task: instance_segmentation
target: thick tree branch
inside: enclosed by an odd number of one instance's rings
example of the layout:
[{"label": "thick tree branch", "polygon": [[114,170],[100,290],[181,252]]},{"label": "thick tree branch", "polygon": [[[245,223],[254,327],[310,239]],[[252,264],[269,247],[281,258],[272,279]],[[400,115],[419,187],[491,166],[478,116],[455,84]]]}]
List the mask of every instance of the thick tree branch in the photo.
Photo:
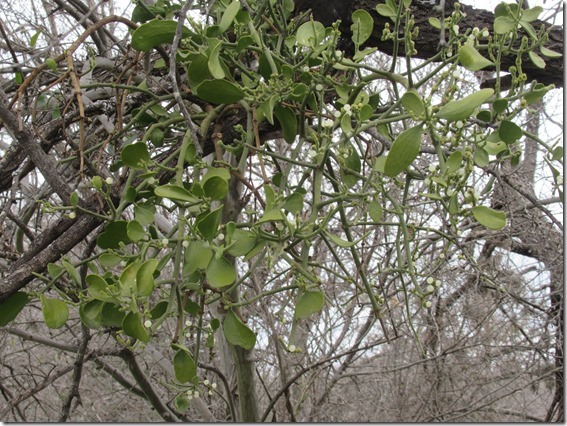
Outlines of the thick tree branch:
[{"label": "thick tree branch", "polygon": [[[382,40],[382,32],[387,23],[393,28],[392,22],[389,18],[379,15],[376,11],[376,5],[385,2],[381,0],[334,0],[330,1],[313,0],[309,1],[297,0],[299,10],[309,8],[313,10],[314,18],[328,25],[336,19],[342,20],[340,29],[345,39],[351,39],[351,12],[358,9],[366,10],[374,18],[375,26],[372,35],[366,44],[367,47],[376,47],[379,51],[392,55],[394,46],[391,40]],[[435,57],[439,52],[438,48],[440,37],[439,30],[431,26],[427,20],[431,17],[441,18],[430,2],[416,0],[411,3],[411,9],[415,19],[415,24],[419,29],[419,35],[415,43],[415,48],[418,52],[412,57],[426,60]],[[553,84],[557,87],[563,87],[563,58],[550,59],[546,58],[546,65],[544,69],[537,68],[525,54],[523,58],[522,68],[528,77],[528,81],[536,80],[546,85]],[[460,10],[466,14],[460,25],[461,34],[467,29],[477,27],[481,29],[486,27],[492,35],[493,30],[494,14],[488,10],[476,9],[467,5],[460,5]],[[563,52],[563,28],[551,25],[545,22],[537,20],[532,23],[536,31],[542,26],[549,30],[549,40],[546,47],[557,52]],[[501,69],[507,71],[510,66],[515,66],[516,56],[509,55],[502,57]],[[342,11],[346,3],[351,3],[351,7],[349,12]],[[399,32],[404,32],[402,26]]]}]

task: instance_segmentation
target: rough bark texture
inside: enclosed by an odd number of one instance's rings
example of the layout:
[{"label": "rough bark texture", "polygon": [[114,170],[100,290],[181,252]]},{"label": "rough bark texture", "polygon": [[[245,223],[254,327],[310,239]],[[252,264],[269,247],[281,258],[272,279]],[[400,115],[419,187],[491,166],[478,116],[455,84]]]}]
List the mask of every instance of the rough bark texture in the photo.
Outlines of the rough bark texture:
[{"label": "rough bark texture", "polygon": [[[415,43],[416,54],[413,58],[430,59],[438,53],[439,31],[431,26],[428,22],[429,17],[440,17],[439,12],[434,11],[432,4],[413,1],[411,7],[412,13],[415,18],[415,24],[419,29],[419,36]],[[375,22],[375,27],[372,35],[366,44],[369,47],[377,47],[379,51],[388,54],[393,54],[393,42],[381,40],[383,28],[388,22],[393,29],[392,19],[379,15],[376,11],[376,6],[384,1],[368,0],[350,0],[350,12],[338,15],[342,20],[341,29],[345,39],[351,37],[351,12],[357,9],[363,9],[371,14]],[[528,81],[536,80],[546,85],[553,84],[557,87],[563,87],[563,58],[553,59],[546,59],[546,66],[543,70],[537,67],[524,54],[522,67],[528,77]],[[460,9],[466,15],[460,26],[460,33],[469,28],[477,27],[481,29],[486,27],[492,33],[493,29],[494,15],[491,11],[475,8],[461,4]],[[563,52],[563,28],[550,25],[542,21],[537,20],[532,24],[536,30],[543,26],[549,29],[549,43],[545,46],[557,52]],[[344,7],[333,6],[335,2],[318,2],[309,2],[315,18],[328,22],[331,17],[335,17],[339,12],[331,13],[335,10],[342,12]],[[511,66],[515,65],[516,57],[512,56],[504,56],[502,60],[502,70],[506,70]],[[404,30],[401,25],[400,35]],[[446,14],[451,13],[447,9]]]}]

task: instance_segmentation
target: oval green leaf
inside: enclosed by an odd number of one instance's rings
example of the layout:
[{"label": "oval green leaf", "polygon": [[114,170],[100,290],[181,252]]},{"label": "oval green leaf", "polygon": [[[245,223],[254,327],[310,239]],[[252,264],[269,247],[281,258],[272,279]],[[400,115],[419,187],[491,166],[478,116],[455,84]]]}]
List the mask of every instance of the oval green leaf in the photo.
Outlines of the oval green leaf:
[{"label": "oval green leaf", "polygon": [[81,320],[86,327],[93,329],[99,329],[102,325],[102,317],[101,313],[105,303],[99,300],[92,300],[87,303],[80,306],[79,311],[79,315]]},{"label": "oval green leaf", "polygon": [[59,299],[51,299],[47,298],[43,295],[40,295],[44,320],[46,324],[49,328],[55,329],[60,328],[65,324],[69,316],[69,310],[67,304],[63,301]]},{"label": "oval green leaf", "polygon": [[221,33],[224,33],[231,25],[240,9],[240,1],[234,0],[226,9],[219,23],[219,29]]},{"label": "oval green leaf", "polygon": [[404,108],[411,114],[417,117],[421,116],[425,110],[424,104],[421,98],[418,93],[414,89],[410,89],[403,95],[401,101]]},{"label": "oval green leaf", "polygon": [[388,176],[393,177],[405,170],[418,156],[421,142],[422,126],[419,125],[406,130],[399,134],[392,144],[390,151],[385,161],[384,172]]},{"label": "oval green leaf", "polygon": [[149,341],[149,335],[146,329],[142,323],[142,317],[140,313],[136,312],[129,312],[124,318],[122,322],[122,328],[125,334],[136,339],[146,343]]},{"label": "oval green leaf", "polygon": [[325,27],[319,21],[310,21],[306,22],[299,27],[296,33],[296,39],[298,44],[309,47],[313,48],[318,46],[325,36]]},{"label": "oval green leaf", "polygon": [[193,203],[197,203],[198,199],[194,197],[191,193],[182,186],[168,184],[154,188],[154,192],[159,197],[167,198],[174,201],[179,201]]},{"label": "oval green leaf", "polygon": [[236,346],[240,346],[248,350],[253,348],[256,342],[256,334],[244,324],[232,310],[230,310],[224,319],[223,330],[225,337],[229,343]]},{"label": "oval green leaf", "polygon": [[358,9],[352,13],[352,22],[351,26],[352,36],[351,35],[352,40],[356,46],[360,46],[369,39],[372,33],[374,26],[374,21],[371,15],[366,11],[362,9]]},{"label": "oval green leaf", "polygon": [[516,26],[516,21],[508,16],[500,16],[495,18],[494,23],[494,29],[495,33],[501,35],[506,34],[514,30]]},{"label": "oval green leaf", "polygon": [[[172,20],[161,20],[154,19],[138,27],[132,34],[132,40],[131,44],[133,48],[140,51],[147,52],[156,46],[166,43],[170,44],[173,40],[177,29],[177,22]],[[183,26],[182,31],[182,36],[187,37],[191,35],[190,31],[187,27]]]},{"label": "oval green leaf", "polygon": [[160,260],[156,259],[151,259],[141,264],[136,274],[136,279],[137,295],[142,297],[149,296],[153,292],[154,288],[154,279],[153,275],[158,264]]},{"label": "oval green leaf", "polygon": [[213,176],[206,180],[203,185],[203,189],[206,196],[211,198],[213,200],[220,200],[224,198],[228,192],[228,181],[218,176]]},{"label": "oval green leaf", "polygon": [[532,51],[529,51],[528,54],[530,59],[535,66],[541,69],[544,69],[546,65],[544,60],[536,53]]},{"label": "oval green leaf", "polygon": [[235,103],[241,100],[245,97],[245,93],[236,85],[226,80],[205,80],[197,86],[197,96],[208,102],[216,104],[230,104]]},{"label": "oval green leaf", "polygon": [[522,137],[523,133],[522,129],[518,125],[511,121],[505,120],[501,122],[498,131],[498,135],[502,141],[503,141],[507,144],[511,144],[515,142]]},{"label": "oval green leaf", "polygon": [[131,221],[127,223],[127,233],[128,237],[131,241],[136,242],[142,240],[146,235],[146,233],[144,229],[140,223],[134,220]]},{"label": "oval green leaf", "polygon": [[377,200],[373,200],[368,206],[368,212],[371,218],[374,222],[378,222],[382,219],[383,213],[383,209],[379,201]]},{"label": "oval green leaf", "polygon": [[386,4],[377,4],[376,9],[377,13],[381,15],[386,17],[395,18],[397,15],[396,11],[393,8]]},{"label": "oval green leaf", "polygon": [[14,320],[22,309],[23,309],[30,299],[28,294],[24,292],[16,292],[7,298],[4,302],[0,303],[0,326],[4,326]]},{"label": "oval green leaf", "polygon": [[179,349],[173,359],[173,364],[175,376],[178,381],[182,383],[186,383],[196,377],[197,370],[197,366],[194,360],[190,354],[184,349]]},{"label": "oval green leaf", "polygon": [[189,274],[193,274],[192,273],[199,269],[205,269],[208,265],[213,254],[211,249],[205,245],[202,241],[197,240],[191,242],[185,251],[185,259],[187,271],[185,271]]},{"label": "oval green leaf", "polygon": [[222,256],[219,260],[213,257],[207,267],[206,273],[206,277],[210,286],[214,288],[220,288],[228,286],[232,284],[236,280],[237,276],[234,266],[227,260]]},{"label": "oval green leaf", "polygon": [[227,250],[228,254],[236,257],[243,256],[247,254],[256,246],[257,242],[257,236],[254,232],[240,229],[236,229],[232,235],[232,243]]},{"label": "oval green leaf", "polygon": [[437,113],[437,117],[451,121],[465,120],[472,115],[473,111],[492,96],[495,91],[491,88],[484,88],[462,99],[454,101],[451,101],[442,107]]},{"label": "oval green leaf", "polygon": [[133,169],[145,169],[150,160],[150,155],[147,148],[146,144],[140,142],[128,145],[122,149],[121,155],[122,163],[127,166]]},{"label": "oval green leaf", "polygon": [[319,312],[322,308],[324,304],[324,294],[320,291],[305,291],[299,298],[296,305],[294,316],[294,318],[298,319],[302,319],[307,318],[313,314]]},{"label": "oval green leaf", "polygon": [[495,64],[483,56],[473,47],[470,45],[463,45],[459,50],[458,54],[459,60],[464,67],[469,70],[473,71],[477,71],[484,68]]},{"label": "oval green leaf", "polygon": [[506,216],[505,212],[492,209],[486,206],[477,206],[472,209],[473,215],[477,222],[489,229],[498,230],[504,228],[506,225]]},{"label": "oval green leaf", "polygon": [[120,243],[129,244],[132,242],[128,236],[127,229],[128,222],[124,221],[115,221],[107,224],[103,233],[100,234],[97,239],[97,244],[100,248],[107,249],[117,249],[120,247]]},{"label": "oval green leaf", "polygon": [[216,237],[221,220],[222,216],[222,206],[211,212],[207,212],[200,215],[196,218],[196,222],[197,228],[201,234],[204,238],[210,241]]},{"label": "oval green leaf", "polygon": [[278,105],[274,110],[274,114],[279,122],[282,129],[282,135],[285,141],[290,144],[294,142],[297,134],[297,120],[296,115],[292,109],[284,106]]}]

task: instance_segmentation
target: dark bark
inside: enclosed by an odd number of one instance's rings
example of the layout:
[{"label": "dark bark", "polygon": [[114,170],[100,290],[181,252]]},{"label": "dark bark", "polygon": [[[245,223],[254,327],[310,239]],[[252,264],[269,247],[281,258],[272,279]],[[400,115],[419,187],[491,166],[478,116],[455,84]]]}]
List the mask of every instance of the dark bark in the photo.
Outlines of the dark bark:
[{"label": "dark bark", "polygon": [[[315,19],[320,20],[326,24],[330,24],[336,16],[342,19],[341,30],[344,38],[349,39],[351,35],[351,12],[362,8],[371,14],[375,22],[375,27],[372,35],[366,44],[367,47],[376,47],[379,51],[391,55],[393,51],[393,43],[389,40],[385,41],[381,40],[382,32],[386,22],[393,28],[393,22],[389,18],[379,15],[376,11],[376,6],[384,1],[368,0],[352,0],[312,1],[298,0],[298,6],[301,10],[311,8]],[[419,29],[419,36],[415,42],[415,48],[418,52],[412,57],[426,60],[435,56],[438,52],[440,33],[427,22],[431,16],[440,18],[439,12],[435,12],[432,5],[414,0],[411,6],[412,13],[415,18],[415,24]],[[528,77],[528,81],[536,80],[546,85],[553,84],[557,87],[563,87],[563,58],[553,59],[545,59],[547,66],[543,69],[536,67],[524,54],[522,67]],[[460,33],[477,26],[479,29],[488,28],[492,35],[494,18],[494,14],[488,10],[478,9],[462,4],[460,8],[466,15],[460,25]],[[549,32],[549,40],[546,47],[557,52],[563,52],[563,28],[551,25],[542,21],[537,20],[532,23],[536,31],[543,25]],[[503,56],[501,70],[507,70],[511,66],[515,66],[516,56]],[[344,4],[350,3],[350,11],[345,11]],[[400,35],[403,31],[403,26],[400,27]],[[451,13],[447,9],[446,14]]]}]

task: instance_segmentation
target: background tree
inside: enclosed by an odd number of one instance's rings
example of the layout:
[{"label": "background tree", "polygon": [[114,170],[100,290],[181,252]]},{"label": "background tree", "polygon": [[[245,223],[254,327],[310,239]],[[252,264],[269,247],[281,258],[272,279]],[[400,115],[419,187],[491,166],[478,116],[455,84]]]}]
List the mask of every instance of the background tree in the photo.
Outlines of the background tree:
[{"label": "background tree", "polygon": [[46,1],[1,10],[0,134],[1,252],[0,316],[2,420],[117,421],[365,421],[563,421],[563,236],[562,147],[555,104],[561,102],[563,29],[551,25],[558,11],[520,3],[495,4],[492,13],[451,2],[442,13],[428,4],[410,0],[319,2],[283,0],[216,1],[208,4],[138,1],[124,12],[116,2]]}]

